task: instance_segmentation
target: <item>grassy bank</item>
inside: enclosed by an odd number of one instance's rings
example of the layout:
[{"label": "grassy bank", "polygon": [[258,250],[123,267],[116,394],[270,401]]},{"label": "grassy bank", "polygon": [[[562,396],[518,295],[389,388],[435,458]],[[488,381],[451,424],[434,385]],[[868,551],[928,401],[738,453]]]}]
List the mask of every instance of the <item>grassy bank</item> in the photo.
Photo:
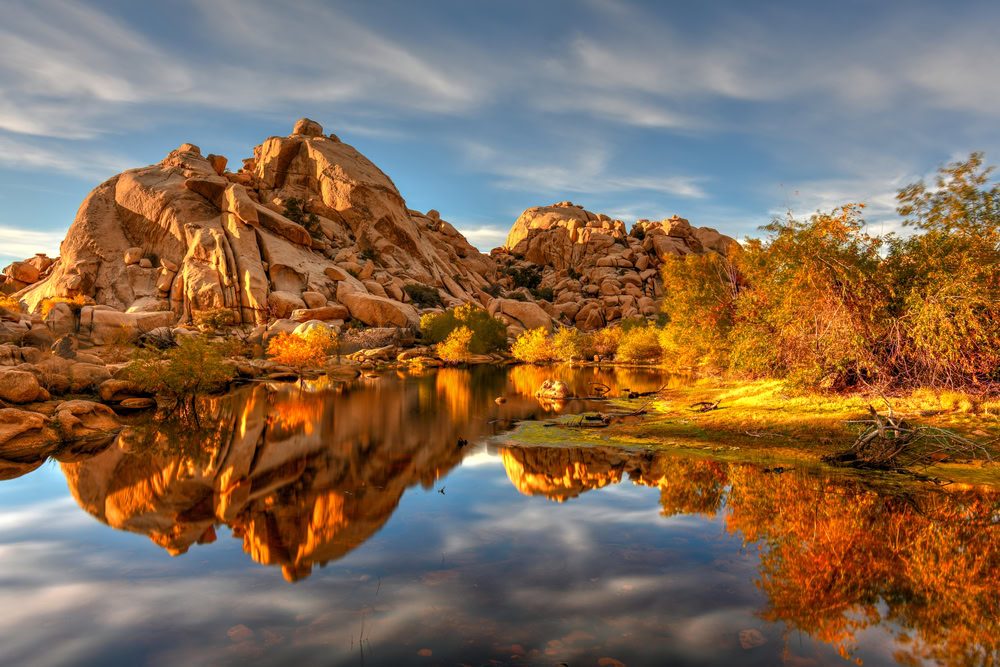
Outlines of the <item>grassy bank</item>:
[{"label": "grassy bank", "polygon": [[[957,392],[921,390],[905,395],[885,397],[857,395],[791,394],[779,380],[745,382],[702,380],[690,386],[669,388],[645,407],[650,412],[641,418],[627,419],[602,429],[581,429],[525,424],[510,437],[524,444],[597,444],[687,451],[722,459],[784,463],[819,463],[821,456],[849,448],[862,428],[845,422],[868,418],[870,404],[883,413],[887,412],[886,399],[895,413],[915,425],[943,428],[985,445],[995,459],[1000,459],[1000,399],[985,400]],[[973,483],[1000,484],[1000,466],[959,459],[944,461],[923,472],[930,476]],[[635,410],[650,399],[613,400],[607,411]],[[698,413],[690,407],[699,402],[718,403],[717,409]],[[568,424],[578,419],[563,418]]]}]

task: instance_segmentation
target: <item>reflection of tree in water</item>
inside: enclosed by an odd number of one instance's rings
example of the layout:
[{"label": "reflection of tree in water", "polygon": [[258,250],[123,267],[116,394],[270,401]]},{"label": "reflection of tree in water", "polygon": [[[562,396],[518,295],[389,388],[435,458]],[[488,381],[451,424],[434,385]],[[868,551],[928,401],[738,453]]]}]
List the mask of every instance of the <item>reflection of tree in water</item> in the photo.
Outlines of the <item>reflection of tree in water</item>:
[{"label": "reflection of tree in water", "polygon": [[676,457],[654,452],[628,452],[612,448],[511,448],[502,454],[511,481],[523,492],[562,500],[621,479],[624,473],[636,484],[660,487],[664,516],[696,513],[711,517],[723,511],[728,531],[742,535],[747,545],[757,544],[761,554],[759,586],[768,598],[762,617],[835,646],[846,659],[855,653],[857,632],[889,622],[903,629],[895,633],[898,661],[909,664],[930,660],[945,664],[994,664],[1000,660],[1000,493],[993,489],[875,488],[847,478],[826,479],[815,475],[766,473],[758,466]]}]

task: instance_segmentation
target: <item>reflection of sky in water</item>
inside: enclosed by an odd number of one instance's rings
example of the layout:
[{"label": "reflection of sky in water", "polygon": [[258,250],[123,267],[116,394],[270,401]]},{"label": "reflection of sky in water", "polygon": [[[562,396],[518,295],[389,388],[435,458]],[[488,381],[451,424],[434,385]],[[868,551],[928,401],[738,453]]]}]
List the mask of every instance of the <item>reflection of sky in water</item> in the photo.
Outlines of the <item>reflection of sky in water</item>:
[{"label": "reflection of sky in water", "polygon": [[[793,665],[846,664],[833,647],[840,624],[878,584],[857,576],[826,594],[826,581],[838,581],[837,558],[854,546],[852,570],[888,574],[900,610],[939,640],[956,635],[959,650],[987,635],[997,591],[967,594],[955,603],[973,619],[963,626],[945,611],[945,622],[920,614],[942,607],[935,572],[979,549],[987,572],[1000,553],[997,536],[936,523],[930,515],[967,501],[981,517],[996,509],[995,496],[921,497],[919,506],[805,475],[765,475],[757,468],[600,447],[487,450],[482,438],[513,419],[549,412],[529,396],[551,370],[521,367],[362,380],[346,387],[254,388],[206,408],[220,428],[192,438],[176,432],[155,442],[131,439],[0,483],[0,639],[3,664],[361,664],[540,664],[601,665],[688,664]],[[877,618],[852,632],[865,665],[893,664],[901,629]],[[593,380],[646,392],[661,385],[660,375],[563,369],[557,372],[582,394]],[[926,571],[893,576],[908,564],[898,545],[930,558]],[[782,554],[769,568],[754,543],[742,544],[748,530]],[[760,618],[771,604],[808,634]],[[814,617],[801,586],[834,611]],[[812,546],[815,526],[833,539],[830,549]],[[884,620],[891,610],[875,596],[872,606]],[[878,532],[887,526],[898,531],[896,544]],[[462,451],[455,444],[461,435],[475,443]],[[906,591],[932,595],[928,606]],[[764,572],[770,577],[770,588],[757,588]],[[188,553],[171,558],[166,548]]]},{"label": "reflection of sky in water", "polygon": [[[596,664],[604,656],[630,664],[650,664],[652,655],[664,664],[776,664],[786,651],[780,630],[754,616],[763,600],[753,584],[758,558],[724,529],[721,518],[661,517],[658,490],[624,483],[593,490],[559,505],[541,496],[522,496],[510,483],[498,457],[479,452],[428,490],[411,488],[382,530],[351,553],[293,585],[284,581],[277,569],[256,565],[223,527],[215,544],[193,546],[187,554],[173,559],[143,536],[111,530],[80,510],[68,495],[60,470],[49,463],[28,476],[0,484],[0,561],[3,565],[0,602],[4,610],[3,661],[10,664],[167,664],[311,661],[359,665],[363,646],[365,664],[473,664],[525,655],[540,665],[563,659],[571,664]],[[805,637],[791,636],[787,664],[840,663],[832,650]],[[865,664],[879,664],[889,651],[883,631],[869,631],[859,638]],[[740,648],[738,632],[747,629],[761,630],[768,643],[748,651]]]}]

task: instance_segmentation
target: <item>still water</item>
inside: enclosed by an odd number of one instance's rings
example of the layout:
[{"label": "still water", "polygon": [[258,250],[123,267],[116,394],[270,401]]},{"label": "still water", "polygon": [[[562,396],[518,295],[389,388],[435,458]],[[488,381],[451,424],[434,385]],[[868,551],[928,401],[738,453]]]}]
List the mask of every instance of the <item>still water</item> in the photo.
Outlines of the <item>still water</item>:
[{"label": "still water", "polygon": [[55,460],[7,464],[0,485],[0,662],[19,665],[331,664],[336,665],[663,665],[994,664],[1000,649],[1000,495],[989,490],[949,487],[902,490],[803,468],[778,474],[755,464],[735,464],[611,446],[523,446],[511,441],[515,421],[583,410],[587,404],[542,405],[530,396],[546,376],[561,376],[583,395],[594,380],[620,390],[649,391],[676,378],[618,370],[479,367],[414,376],[393,374],[341,384],[257,385],[205,403],[201,429],[134,427],[115,441],[60,454]]}]

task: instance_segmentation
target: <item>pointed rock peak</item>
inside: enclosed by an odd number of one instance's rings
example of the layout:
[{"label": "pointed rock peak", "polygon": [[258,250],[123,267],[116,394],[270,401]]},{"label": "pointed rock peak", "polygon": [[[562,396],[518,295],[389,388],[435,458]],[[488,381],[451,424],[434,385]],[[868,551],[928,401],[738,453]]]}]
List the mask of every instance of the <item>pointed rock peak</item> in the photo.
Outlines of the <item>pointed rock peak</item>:
[{"label": "pointed rock peak", "polygon": [[315,121],[307,118],[302,118],[296,122],[292,133],[307,136],[323,136],[323,129],[321,125]]}]

